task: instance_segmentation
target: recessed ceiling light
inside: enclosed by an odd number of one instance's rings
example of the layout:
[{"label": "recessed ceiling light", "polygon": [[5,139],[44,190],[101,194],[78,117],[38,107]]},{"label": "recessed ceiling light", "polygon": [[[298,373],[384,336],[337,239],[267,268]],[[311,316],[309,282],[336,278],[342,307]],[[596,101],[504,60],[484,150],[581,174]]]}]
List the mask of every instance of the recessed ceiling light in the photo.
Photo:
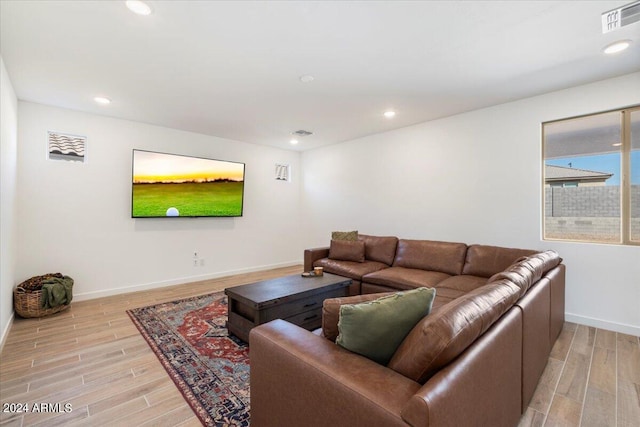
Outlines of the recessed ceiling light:
[{"label": "recessed ceiling light", "polygon": [[290,142],[290,144],[294,145],[298,144],[298,140],[296,139],[291,139]]},{"label": "recessed ceiling light", "polygon": [[603,49],[604,54],[614,54],[623,51],[629,47],[632,41],[628,40],[621,40],[610,44]]},{"label": "recessed ceiling light", "polygon": [[152,10],[150,6],[146,3],[140,0],[127,0],[126,3],[127,8],[136,14],[146,16],[151,14]]},{"label": "recessed ceiling light", "polygon": [[94,101],[99,104],[103,105],[107,105],[111,103],[111,100],[108,98],[99,96],[94,98]]},{"label": "recessed ceiling light", "polygon": [[308,83],[314,80],[314,76],[310,75],[303,75],[299,77],[299,80],[304,83]]},{"label": "recessed ceiling light", "polygon": [[620,142],[615,142],[617,143],[613,143],[612,146],[617,147],[622,146],[622,143]]},{"label": "recessed ceiling light", "polygon": [[386,111],[384,114],[385,117],[388,118],[393,118],[396,114],[396,112],[394,111]]}]

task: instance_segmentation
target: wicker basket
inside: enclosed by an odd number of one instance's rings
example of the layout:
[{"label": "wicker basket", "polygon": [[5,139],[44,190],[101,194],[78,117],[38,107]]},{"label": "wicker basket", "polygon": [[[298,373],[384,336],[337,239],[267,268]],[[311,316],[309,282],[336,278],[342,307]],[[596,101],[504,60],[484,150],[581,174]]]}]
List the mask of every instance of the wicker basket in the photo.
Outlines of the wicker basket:
[{"label": "wicker basket", "polygon": [[15,288],[13,292],[14,296],[14,310],[20,317],[27,318],[36,318],[58,313],[70,307],[70,304],[66,304],[50,308],[45,309],[41,307],[42,295],[42,290],[29,290],[33,283],[51,275],[40,276],[34,277],[22,283]]}]

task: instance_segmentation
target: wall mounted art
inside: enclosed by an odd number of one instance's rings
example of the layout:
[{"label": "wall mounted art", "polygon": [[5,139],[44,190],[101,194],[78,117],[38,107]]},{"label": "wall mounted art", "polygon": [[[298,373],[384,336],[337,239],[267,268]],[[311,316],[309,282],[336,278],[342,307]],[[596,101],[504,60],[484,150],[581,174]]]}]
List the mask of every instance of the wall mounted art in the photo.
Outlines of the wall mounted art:
[{"label": "wall mounted art", "polygon": [[48,159],[55,160],[63,160],[84,163],[86,159],[85,155],[87,138],[84,136],[72,135],[49,131],[48,134]]},{"label": "wall mounted art", "polygon": [[290,181],[290,166],[287,164],[276,164],[275,167],[275,178],[276,180],[285,181]]}]

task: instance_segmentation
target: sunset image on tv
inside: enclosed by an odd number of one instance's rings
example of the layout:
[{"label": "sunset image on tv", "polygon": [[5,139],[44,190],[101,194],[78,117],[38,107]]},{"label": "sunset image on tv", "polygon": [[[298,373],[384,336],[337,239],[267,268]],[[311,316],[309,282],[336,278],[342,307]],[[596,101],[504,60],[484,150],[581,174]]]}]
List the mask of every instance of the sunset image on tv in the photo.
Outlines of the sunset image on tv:
[{"label": "sunset image on tv", "polygon": [[133,150],[132,209],[132,218],[151,217],[183,217],[242,216],[244,184],[244,163],[233,162],[137,150]]}]

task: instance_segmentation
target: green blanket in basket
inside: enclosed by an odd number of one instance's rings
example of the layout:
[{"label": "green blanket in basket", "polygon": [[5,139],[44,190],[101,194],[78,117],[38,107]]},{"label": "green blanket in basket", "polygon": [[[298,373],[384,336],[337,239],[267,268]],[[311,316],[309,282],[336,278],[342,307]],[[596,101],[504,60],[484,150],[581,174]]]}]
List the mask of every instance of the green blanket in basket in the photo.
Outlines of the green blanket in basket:
[{"label": "green blanket in basket", "polygon": [[70,276],[63,276],[62,278],[54,277],[49,277],[42,281],[42,287],[41,308],[46,309],[68,304],[72,301],[72,289],[74,281]]}]

